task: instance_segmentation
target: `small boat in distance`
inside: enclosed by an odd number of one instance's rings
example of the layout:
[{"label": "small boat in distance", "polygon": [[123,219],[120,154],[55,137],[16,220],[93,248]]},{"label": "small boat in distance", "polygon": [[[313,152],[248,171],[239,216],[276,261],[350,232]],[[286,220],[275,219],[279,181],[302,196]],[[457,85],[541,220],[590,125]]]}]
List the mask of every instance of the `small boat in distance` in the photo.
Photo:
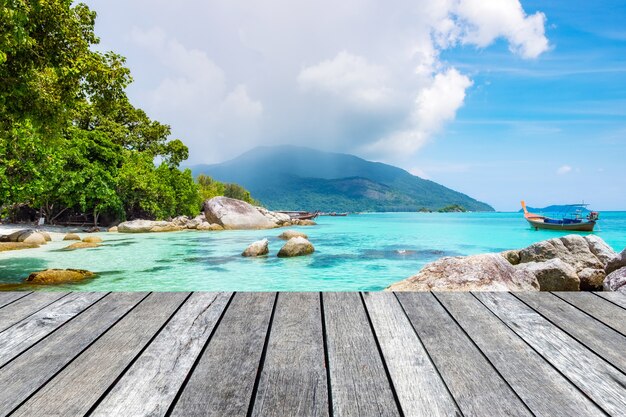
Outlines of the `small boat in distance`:
[{"label": "small boat in distance", "polygon": [[311,220],[315,218],[319,215],[319,211],[314,212],[300,211],[276,211],[279,213],[285,214],[289,215],[292,220]]},{"label": "small boat in distance", "polygon": [[585,231],[592,232],[599,217],[599,212],[591,211],[584,219],[582,210],[588,206],[587,204],[573,204],[565,206],[569,209],[561,219],[556,219],[529,212],[524,201],[520,201],[524,212],[524,217],[535,230],[541,229],[569,231]]}]

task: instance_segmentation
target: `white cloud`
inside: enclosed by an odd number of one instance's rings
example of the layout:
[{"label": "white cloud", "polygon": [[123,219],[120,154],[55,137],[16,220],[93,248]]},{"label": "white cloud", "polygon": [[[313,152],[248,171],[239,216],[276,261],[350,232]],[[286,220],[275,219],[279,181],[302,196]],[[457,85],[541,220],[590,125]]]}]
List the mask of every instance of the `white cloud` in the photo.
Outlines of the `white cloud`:
[{"label": "white cloud", "polygon": [[567,174],[572,171],[572,167],[568,165],[564,165],[560,167],[556,171],[558,175],[563,175]]},{"label": "white cloud", "polygon": [[88,0],[99,13],[97,30],[107,47],[126,55],[136,81],[132,88],[134,102],[158,120],[171,124],[175,135],[190,146],[191,162],[214,162],[231,157],[256,145],[286,142],[348,152],[360,151],[366,156],[393,162],[406,161],[455,118],[472,84],[471,78],[442,59],[442,52],[460,44],[486,48],[499,38],[506,40],[511,51],[525,59],[536,58],[549,47],[545,34],[545,16],[539,12],[527,16],[519,0],[401,0],[392,4],[373,0],[318,1],[305,3],[282,0],[268,0],[261,8],[243,0],[223,2],[187,1],[184,8],[174,2],[139,0],[133,2]]}]

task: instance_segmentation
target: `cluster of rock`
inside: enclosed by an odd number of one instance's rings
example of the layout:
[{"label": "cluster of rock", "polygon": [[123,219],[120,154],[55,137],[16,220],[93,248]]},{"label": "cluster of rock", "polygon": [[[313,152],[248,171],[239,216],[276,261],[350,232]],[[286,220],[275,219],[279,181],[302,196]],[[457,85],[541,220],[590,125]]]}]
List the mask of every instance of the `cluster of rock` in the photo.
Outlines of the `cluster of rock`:
[{"label": "cluster of rock", "polygon": [[88,236],[82,239],[76,234],[72,233],[67,233],[63,240],[66,241],[78,241],[64,248],[64,250],[71,250],[87,248],[92,248],[99,247],[103,240],[97,236]]},{"label": "cluster of rock", "polygon": [[427,265],[416,275],[392,285],[387,290],[398,291],[564,291],[595,290],[626,291],[626,249],[618,254],[600,238],[596,236],[569,235],[536,243],[524,249],[507,251],[499,254],[486,254],[463,257],[445,257]]},{"label": "cluster of rock", "polygon": [[[289,230],[278,236],[279,238],[287,241],[278,252],[277,257],[292,257],[308,255],[313,253],[316,250],[309,240],[306,234],[293,230]],[[241,255],[245,257],[252,257],[261,256],[269,254],[269,239],[263,239],[250,244]]]},{"label": "cluster of rock", "polygon": [[26,229],[17,231],[8,235],[4,235],[0,236],[0,252],[5,251],[32,248],[36,248],[52,240],[50,234],[44,231],[40,231],[32,229]]},{"label": "cluster of rock", "polygon": [[269,229],[293,225],[315,225],[316,223],[310,220],[292,220],[289,215],[271,211],[261,207],[255,207],[243,201],[225,197],[215,197],[204,202],[204,212],[193,218],[185,216],[180,216],[168,221],[136,220],[124,222],[108,230],[112,232],[129,233],[142,233],[179,231],[188,229],[205,231],[230,230],[243,229],[247,230],[260,229]]}]

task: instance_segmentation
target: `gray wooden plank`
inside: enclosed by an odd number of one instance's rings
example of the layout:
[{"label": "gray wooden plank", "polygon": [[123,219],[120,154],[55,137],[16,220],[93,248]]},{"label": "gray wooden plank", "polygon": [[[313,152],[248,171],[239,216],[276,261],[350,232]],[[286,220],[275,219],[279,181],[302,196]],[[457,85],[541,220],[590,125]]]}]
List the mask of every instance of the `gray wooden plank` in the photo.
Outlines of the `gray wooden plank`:
[{"label": "gray wooden plank", "polygon": [[626,376],[603,360],[570,336],[548,321],[512,295],[507,293],[475,293],[474,295],[514,331],[605,411],[612,415],[622,415],[626,407]]},{"label": "gray wooden plank", "polygon": [[104,393],[171,316],[187,297],[189,293],[152,293],[114,326],[102,336],[15,411],[14,416],[25,416],[42,415],[51,416],[84,415]]},{"label": "gray wooden plank", "polygon": [[268,329],[276,295],[272,293],[236,293],[233,299],[182,392],[172,412],[172,416],[243,416],[247,414]]},{"label": "gray wooden plank", "polygon": [[181,308],[93,411],[92,416],[112,416],[116,415],[139,416],[164,416],[213,330],[233,293],[194,293]]},{"label": "gray wooden plank", "polygon": [[608,300],[597,296],[592,293],[586,292],[560,292],[555,295],[571,304],[625,336],[626,336],[626,309],[614,304]]},{"label": "gray wooden plank", "polygon": [[323,297],[329,368],[333,416],[399,416],[399,412],[391,386],[386,374],[383,362],[376,344],[376,340],[369,323],[363,303],[358,293],[324,293]]},{"label": "gray wooden plank", "polygon": [[[607,360],[617,368],[626,373],[626,356],[622,353],[626,343],[626,337],[563,300],[561,296],[571,299],[583,308],[587,307],[586,302],[588,297],[574,297],[558,294],[559,298],[551,293],[540,292],[514,294],[520,299],[551,322],[590,349]],[[604,303],[619,310],[623,310],[619,307],[612,305],[606,301],[589,293],[592,301],[596,300],[600,303]],[[623,322],[626,318],[626,310],[620,317]]]},{"label": "gray wooden plank", "polygon": [[316,293],[279,293],[265,359],[253,408],[252,416],[265,417],[301,416],[320,417],[328,416],[329,412],[327,380],[323,342],[322,319],[320,308],[320,295]]},{"label": "gray wooden plank", "polygon": [[106,295],[106,293],[73,293],[56,301],[0,333],[0,367],[4,365],[56,329],[79,314],[100,299]]},{"label": "gray wooden plank", "polygon": [[517,396],[453,319],[439,303],[431,293],[397,293],[398,298],[403,306],[412,324],[455,399],[463,414],[467,416],[528,416],[532,415],[525,405]]},{"label": "gray wooden plank", "polygon": [[486,308],[470,293],[441,292],[434,294],[515,391],[536,416],[560,416],[567,417],[576,415],[595,416],[605,415],[600,409],[529,346],[516,334],[504,324]]},{"label": "gray wooden plank", "polygon": [[120,318],[130,310],[145,297],[148,293],[113,293],[106,296],[81,314],[58,330],[39,342],[35,348],[13,360],[0,370],[0,384],[3,388],[0,392],[0,415],[7,415],[36,391],[77,356]]},{"label": "gray wooden plank", "polygon": [[366,306],[399,400],[405,416],[452,416],[459,413],[457,406],[414,330],[409,320],[394,294],[389,292],[372,292],[363,294]]},{"label": "gray wooden plank", "polygon": [[0,333],[4,330],[25,318],[35,313],[42,308],[67,295],[69,293],[59,292],[35,292],[28,296],[19,299],[8,305],[4,308],[0,309]]},{"label": "gray wooden plank", "polygon": [[625,294],[621,292],[596,292],[595,294],[621,307],[626,309],[626,294]]},{"label": "gray wooden plank", "polygon": [[9,304],[32,293],[33,292],[4,292],[0,291],[0,309]]}]

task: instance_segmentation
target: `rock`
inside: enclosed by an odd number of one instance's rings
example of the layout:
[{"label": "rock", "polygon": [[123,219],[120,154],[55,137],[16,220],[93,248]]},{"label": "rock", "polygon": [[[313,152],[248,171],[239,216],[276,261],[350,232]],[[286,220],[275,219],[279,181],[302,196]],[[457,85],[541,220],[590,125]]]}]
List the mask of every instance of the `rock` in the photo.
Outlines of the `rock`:
[{"label": "rock", "polygon": [[213,223],[215,224],[209,224],[209,230],[214,231],[216,231],[225,230],[223,226]]},{"label": "rock", "polygon": [[38,231],[44,238],[46,242],[48,242],[52,241],[52,237],[51,236],[48,232],[44,231]]},{"label": "rock", "polygon": [[605,271],[608,275],[609,274],[621,268],[626,266],[626,247],[621,253],[617,254],[615,258],[608,262],[606,266],[605,267]]},{"label": "rock", "polygon": [[307,235],[301,232],[294,230],[287,230],[279,235],[278,238],[285,240],[288,240],[294,237],[301,237],[305,239],[309,239]]},{"label": "rock", "polygon": [[586,240],[581,235],[569,235],[561,238],[542,241],[520,250],[520,263],[535,262],[541,262],[556,258],[560,259],[574,268],[578,272],[586,268],[597,269],[604,269],[603,263],[592,253]]},{"label": "rock", "polygon": [[224,229],[221,225],[215,224],[211,224],[207,222],[205,222],[197,226],[196,230],[207,231],[215,231],[224,230]]},{"label": "rock", "polygon": [[97,236],[88,236],[84,238],[83,237],[82,242],[91,243],[100,243],[103,241],[102,238],[101,238]]},{"label": "rock", "polygon": [[393,291],[535,291],[539,290],[539,285],[534,275],[522,269],[518,269],[512,265],[500,254],[484,254],[464,257],[445,257],[428,264],[417,274],[409,278],[391,285],[386,289]]},{"label": "rock", "polygon": [[610,246],[605,243],[602,239],[595,235],[588,235],[583,237],[587,243],[590,250],[599,260],[605,266],[615,260],[619,256]]},{"label": "rock", "polygon": [[277,227],[278,224],[266,217],[257,209],[253,206],[243,201],[225,197],[214,197],[204,202],[204,213],[208,222],[217,224],[221,226],[225,229],[268,229]]},{"label": "rock", "polygon": [[183,215],[184,216],[179,216],[172,219],[171,223],[177,226],[180,226],[186,228],[188,223],[190,219],[187,216]]},{"label": "rock", "polygon": [[123,233],[138,233],[161,232],[166,232],[184,230],[184,226],[177,225],[171,222],[163,221],[139,220],[128,221],[118,224],[118,232]]},{"label": "rock", "polygon": [[541,262],[531,262],[520,264],[515,269],[527,272],[535,276],[541,291],[580,291],[580,280],[574,268],[568,264],[557,258]]},{"label": "rock", "polygon": [[86,248],[95,248],[100,246],[100,244],[99,243],[91,242],[76,242],[64,248],[64,250],[72,250]]},{"label": "rock", "polygon": [[605,269],[598,269],[586,268],[581,271],[577,273],[580,280],[580,289],[587,291],[595,291],[602,290],[603,286],[603,282],[606,277]]},{"label": "rock", "polygon": [[74,282],[83,280],[83,279],[95,277],[94,273],[86,270],[68,269],[48,269],[48,270],[32,272],[26,280],[27,283],[36,284],[58,284]]},{"label": "rock", "polygon": [[302,219],[304,220],[293,220],[292,223],[293,225],[306,226],[314,226],[318,224],[315,221],[306,219]]},{"label": "rock", "polygon": [[278,253],[277,257],[291,257],[307,255],[312,254],[315,250],[313,245],[306,239],[302,237],[293,237],[287,241]]},{"label": "rock", "polygon": [[603,283],[603,289],[606,291],[617,291],[622,292],[626,295],[626,266],[625,266],[607,275]]},{"label": "rock", "polygon": [[13,250],[19,250],[21,249],[36,248],[40,246],[38,244],[21,242],[0,242],[0,252],[8,251]]},{"label": "rock", "polygon": [[[45,236],[37,231],[32,229],[25,229],[23,230],[19,230],[15,232],[8,235],[2,236],[1,242],[18,242],[29,243],[33,244],[40,245],[46,244],[47,241]],[[49,234],[48,237],[51,241]]]},{"label": "rock", "polygon": [[254,207],[258,211],[271,221],[277,225],[282,226],[291,224],[291,217],[287,214],[283,213],[273,212],[262,207]]},{"label": "rock", "polygon": [[87,229],[83,229],[84,232],[89,233],[94,233],[101,232],[101,229],[99,227],[95,226],[94,226]]},{"label": "rock", "polygon": [[509,250],[500,253],[507,261],[513,265],[518,265],[520,262],[520,251],[518,250]]},{"label": "rock", "polygon": [[269,243],[268,239],[262,239],[251,244],[246,248],[242,254],[242,256],[247,257],[253,257],[265,255],[269,254]]},{"label": "rock", "polygon": [[114,227],[110,227],[108,230],[108,232],[109,232],[113,233],[118,232],[118,227],[116,226],[112,226]]},{"label": "rock", "polygon": [[63,240],[66,241],[76,240],[80,241],[81,240],[79,236],[79,235],[72,233],[68,233],[64,236]]}]

